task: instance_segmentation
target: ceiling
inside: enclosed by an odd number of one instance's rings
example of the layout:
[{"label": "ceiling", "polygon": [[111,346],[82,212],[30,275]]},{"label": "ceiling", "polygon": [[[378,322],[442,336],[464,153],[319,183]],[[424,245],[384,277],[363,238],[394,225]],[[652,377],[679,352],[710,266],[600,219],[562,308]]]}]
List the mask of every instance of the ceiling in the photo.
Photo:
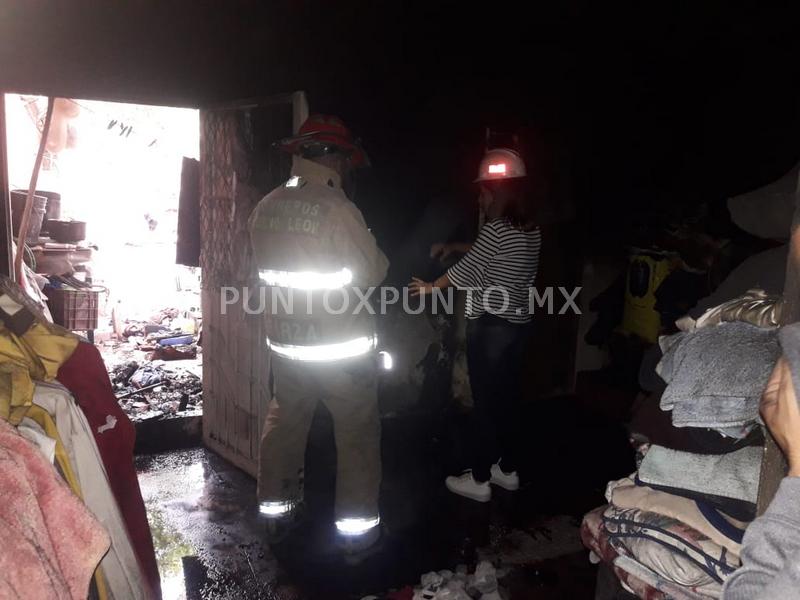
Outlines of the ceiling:
[{"label": "ceiling", "polygon": [[791,15],[773,11],[753,14],[707,4],[672,13],[608,8],[584,1],[552,5],[445,2],[291,1],[169,2],[146,0],[123,3],[37,3],[13,0],[0,4],[0,84],[6,91],[199,107],[221,101],[305,89],[313,110],[340,114],[362,135],[376,165],[372,176],[388,198],[425,202],[418,190],[440,193],[470,179],[487,125],[526,132],[543,163],[556,163],[563,184],[595,212],[621,211],[659,195],[687,201],[744,192],[778,177],[800,158],[800,71],[796,63],[799,42]]}]

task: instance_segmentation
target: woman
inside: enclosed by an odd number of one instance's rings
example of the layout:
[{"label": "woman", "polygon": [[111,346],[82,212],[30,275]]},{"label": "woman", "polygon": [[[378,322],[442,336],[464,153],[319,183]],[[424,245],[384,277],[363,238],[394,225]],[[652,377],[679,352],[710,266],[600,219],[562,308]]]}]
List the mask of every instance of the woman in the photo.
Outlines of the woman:
[{"label": "woman", "polygon": [[414,278],[409,285],[412,295],[428,295],[434,288],[455,287],[469,290],[467,305],[467,361],[474,405],[471,468],[461,475],[448,477],[445,484],[451,492],[485,503],[491,499],[491,483],[512,491],[519,488],[517,469],[519,435],[520,375],[524,345],[531,319],[529,308],[529,290],[535,283],[542,235],[530,217],[524,191],[525,166],[518,153],[507,149],[495,149],[487,152],[481,164],[477,181],[481,189],[479,202],[486,219],[474,244],[465,249],[460,245],[437,244],[432,247],[432,255],[446,255],[466,249],[466,255],[433,283]]}]

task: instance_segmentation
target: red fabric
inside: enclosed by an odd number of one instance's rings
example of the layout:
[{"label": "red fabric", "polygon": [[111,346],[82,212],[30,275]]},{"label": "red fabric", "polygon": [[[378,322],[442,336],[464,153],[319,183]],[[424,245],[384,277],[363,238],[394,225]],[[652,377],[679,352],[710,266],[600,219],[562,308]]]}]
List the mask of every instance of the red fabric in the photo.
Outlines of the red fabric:
[{"label": "red fabric", "polygon": [[[160,598],[160,581],[151,534],[133,460],[133,451],[135,440],[135,428],[118,404],[104,363],[97,348],[92,344],[80,342],[72,355],[60,368],[56,379],[71,392],[85,415],[91,427],[109,479],[110,486],[122,513],[131,541],[144,575],[156,595]],[[116,426],[98,434],[98,427],[106,425],[108,415],[116,419]]]},{"label": "red fabric", "polygon": [[666,600],[668,596],[614,564],[618,552],[612,547],[603,525],[603,514],[609,505],[605,505],[593,510],[585,515],[581,524],[580,533],[584,546],[594,552],[604,563],[608,565],[619,580],[627,584],[629,588],[635,592],[637,597],[646,600]]}]

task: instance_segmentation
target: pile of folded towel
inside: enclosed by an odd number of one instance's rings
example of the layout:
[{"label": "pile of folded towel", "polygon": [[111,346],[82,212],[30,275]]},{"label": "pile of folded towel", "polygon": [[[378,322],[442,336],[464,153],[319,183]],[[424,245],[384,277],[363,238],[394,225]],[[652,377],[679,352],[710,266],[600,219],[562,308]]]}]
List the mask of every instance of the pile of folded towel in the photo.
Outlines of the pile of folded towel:
[{"label": "pile of folded towel", "polygon": [[759,400],[780,352],[777,327],[767,319],[756,325],[746,318],[739,321],[705,319],[706,323],[661,339],[659,345],[663,355],[655,370],[663,381],[660,389],[655,389],[631,425],[631,435],[640,453],[639,471],[624,479],[609,483],[606,494],[609,504],[586,514],[581,534],[594,559],[607,563],[627,589],[642,598],[719,598],[725,579],[740,566],[741,541],[746,528],[755,515],[764,439],[763,427],[759,415]]}]

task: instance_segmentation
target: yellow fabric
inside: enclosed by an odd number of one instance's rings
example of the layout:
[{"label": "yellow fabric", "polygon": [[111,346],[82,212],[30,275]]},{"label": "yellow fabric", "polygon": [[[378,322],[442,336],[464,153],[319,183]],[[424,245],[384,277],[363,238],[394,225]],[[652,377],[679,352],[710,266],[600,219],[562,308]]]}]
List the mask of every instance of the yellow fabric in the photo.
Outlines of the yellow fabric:
[{"label": "yellow fabric", "polygon": [[36,322],[23,336],[17,336],[0,323],[0,417],[15,425],[19,424],[32,403],[34,388],[34,380],[51,381],[55,378],[59,368],[71,355],[77,346],[78,337],[65,330],[51,325]]},{"label": "yellow fabric", "polygon": [[[68,455],[58,432],[57,427],[51,415],[39,406],[33,404],[26,408],[27,414],[24,414],[37,423],[44,431],[46,435],[55,441],[55,460],[58,465],[65,480],[75,495],[83,501],[80,484],[74,472]],[[94,577],[99,600],[108,600],[109,596],[107,584],[101,566],[97,566]]]},{"label": "yellow fabric", "polygon": [[[675,262],[670,255],[659,256],[654,253],[641,253],[631,256],[626,286],[622,324],[620,329],[624,332],[636,335],[648,342],[655,343],[661,330],[661,315],[655,310],[656,300],[656,291],[664,280],[675,269]],[[641,269],[647,275],[646,279],[632,283],[634,269]]]},{"label": "yellow fabric", "polygon": [[98,565],[94,575],[94,579],[96,584],[97,591],[97,595],[99,600],[108,600],[109,596],[107,584],[105,576],[102,567]]}]

